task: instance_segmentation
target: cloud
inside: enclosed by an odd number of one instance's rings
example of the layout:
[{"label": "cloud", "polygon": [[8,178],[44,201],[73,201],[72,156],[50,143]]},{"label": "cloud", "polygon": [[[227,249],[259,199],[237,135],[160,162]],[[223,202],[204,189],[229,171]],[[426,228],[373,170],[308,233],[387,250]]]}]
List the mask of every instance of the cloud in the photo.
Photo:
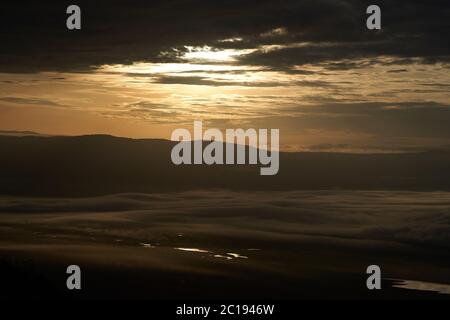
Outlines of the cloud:
[{"label": "cloud", "polygon": [[348,144],[317,144],[315,145],[308,146],[311,151],[326,151],[343,149],[347,149],[351,146]]},{"label": "cloud", "polygon": [[286,86],[286,83],[280,82],[241,82],[225,80],[219,80],[196,76],[159,76],[155,82],[165,84],[174,84],[195,85],[216,86],[214,87],[225,86],[238,86],[261,87],[271,87]]},{"label": "cloud", "polygon": [[380,136],[403,137],[421,137],[450,138],[450,126],[439,124],[450,123],[450,105],[433,102],[410,101],[400,102],[335,102],[312,105],[300,105],[284,108],[286,119],[282,115],[266,120],[274,124],[283,123],[286,130],[295,128],[304,130],[309,129],[325,128],[329,130],[338,130],[354,132],[375,134]]},{"label": "cloud", "polygon": [[399,73],[408,72],[408,69],[396,69],[387,71],[389,73]]},{"label": "cloud", "polygon": [[[20,3],[4,4],[2,10],[8,13],[3,17],[0,38],[2,45],[0,64],[2,72],[27,72],[73,70],[87,70],[102,64],[127,64],[137,61],[165,62],[180,60],[177,55],[160,55],[175,48],[207,45],[224,48],[256,48],[279,45],[277,49],[267,51],[262,49],[243,58],[241,62],[279,68],[294,65],[359,58],[374,58],[388,55],[404,59],[418,57],[429,63],[449,62],[450,44],[442,39],[442,34],[450,34],[449,5],[447,1],[399,1],[394,4],[386,0],[381,0],[377,3],[382,9],[382,32],[367,31],[365,25],[367,1],[337,0],[288,0],[281,3],[267,0],[214,2],[203,0],[177,1],[157,0],[151,2],[145,1],[134,1],[132,6],[124,3],[106,1],[90,2],[80,0],[77,4],[82,8],[82,30],[75,32],[68,31],[65,26],[67,3],[61,2],[42,1],[24,6]],[[303,47],[291,47],[298,44],[309,44]],[[225,39],[241,39],[238,41],[221,41]]]},{"label": "cloud", "polygon": [[16,104],[29,105],[51,106],[54,107],[61,107],[64,106],[60,104],[53,101],[35,98],[31,98],[13,97],[0,97],[0,101],[8,103]]},{"label": "cloud", "polygon": [[103,111],[103,115],[114,118],[123,118],[127,119],[131,118],[138,119],[150,120],[155,123],[164,123],[173,122],[177,118],[183,115],[179,108],[176,108],[164,103],[157,103],[150,101],[144,101],[146,100],[133,103],[123,105],[118,108],[108,111]]},{"label": "cloud", "polygon": [[[265,192],[191,191],[192,192],[161,194],[123,194],[92,198],[65,199],[61,198],[0,198],[0,210],[4,223],[23,223],[23,214],[33,214],[26,219],[28,227],[39,228],[40,224],[54,232],[73,231],[81,234],[86,233],[83,228],[89,222],[89,236],[102,237],[106,234],[102,224],[108,223],[108,235],[117,237],[138,238],[144,233],[151,233],[156,226],[160,230],[198,230],[193,226],[201,226],[201,236],[209,235],[215,237],[258,240],[270,239],[273,244],[282,242],[297,243],[305,241],[315,243],[332,243],[336,241],[349,245],[363,245],[369,241],[388,247],[394,244],[448,250],[450,241],[450,192],[322,191],[305,191],[271,192],[269,198]],[[115,221],[120,221],[120,224],[111,224]],[[4,215],[12,212],[14,216]],[[73,213],[84,213],[77,216]]]},{"label": "cloud", "polygon": [[288,87],[292,86],[315,87],[333,87],[333,84],[325,81],[316,80],[282,81],[277,82],[273,81],[265,82],[267,81],[249,81],[245,82],[241,81],[232,81],[224,79],[209,78],[197,76],[160,76],[155,79],[155,83],[170,84],[198,85],[212,86],[216,87],[225,86],[253,87]]}]

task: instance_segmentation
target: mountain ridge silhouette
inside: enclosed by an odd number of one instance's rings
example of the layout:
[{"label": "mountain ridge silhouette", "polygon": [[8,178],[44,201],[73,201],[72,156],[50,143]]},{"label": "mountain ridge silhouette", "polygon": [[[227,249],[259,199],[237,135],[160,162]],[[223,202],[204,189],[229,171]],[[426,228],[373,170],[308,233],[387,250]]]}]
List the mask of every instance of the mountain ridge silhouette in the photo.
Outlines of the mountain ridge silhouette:
[{"label": "mountain ridge silhouette", "polygon": [[366,190],[450,190],[450,152],[442,151],[396,154],[360,154],[309,152],[280,152],[280,172],[274,176],[260,176],[259,171],[261,165],[173,165],[169,154],[176,142],[160,139],[136,139],[116,137],[107,135],[88,135],[81,136],[0,136],[0,147],[3,152],[0,158],[0,194],[22,196],[54,196],[69,197],[92,196],[127,192],[148,193],[195,190],[200,189],[220,189],[265,191],[276,190],[308,190],[331,189]]}]

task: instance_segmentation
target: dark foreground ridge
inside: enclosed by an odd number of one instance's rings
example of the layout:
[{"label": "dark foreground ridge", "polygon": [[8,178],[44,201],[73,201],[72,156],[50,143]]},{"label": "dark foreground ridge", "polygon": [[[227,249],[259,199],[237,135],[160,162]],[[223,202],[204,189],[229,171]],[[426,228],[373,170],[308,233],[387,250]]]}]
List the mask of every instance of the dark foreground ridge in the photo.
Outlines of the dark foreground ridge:
[{"label": "dark foreground ridge", "polygon": [[412,190],[450,190],[450,151],[433,151],[421,153],[397,154],[287,153],[280,153],[280,170],[277,176],[260,176],[259,172],[261,165],[185,165],[177,166],[172,164],[170,156],[171,150],[175,143],[167,140],[139,140],[96,135],[74,137],[0,136],[0,146],[2,153],[0,160],[0,193],[11,195],[44,196],[90,196],[115,193],[134,192],[165,192],[198,189],[267,190],[357,189]]}]

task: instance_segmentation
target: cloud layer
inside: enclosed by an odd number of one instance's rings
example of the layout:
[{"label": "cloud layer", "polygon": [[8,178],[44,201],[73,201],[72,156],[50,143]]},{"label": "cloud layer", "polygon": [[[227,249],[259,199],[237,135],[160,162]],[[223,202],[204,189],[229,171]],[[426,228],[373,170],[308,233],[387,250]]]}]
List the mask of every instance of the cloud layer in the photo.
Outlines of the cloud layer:
[{"label": "cloud layer", "polygon": [[[395,192],[373,191],[306,191],[271,192],[270,196],[261,192],[241,192],[237,193],[225,191],[207,192],[197,191],[182,193],[160,194],[124,194],[93,198],[66,199],[0,198],[0,208],[2,224],[16,227],[20,225],[36,232],[42,228],[58,234],[77,234],[82,237],[93,236],[141,241],[148,237],[154,237],[154,233],[174,232],[191,234],[190,241],[199,241],[207,235],[212,245],[221,238],[230,240],[235,239],[264,242],[269,240],[274,243],[332,243],[337,241],[344,245],[355,246],[366,246],[372,242],[385,249],[405,246],[418,251],[422,246],[438,251],[448,250],[450,241],[450,192]],[[101,224],[108,225],[106,229]]]},{"label": "cloud layer", "polygon": [[[130,63],[134,61],[160,62],[180,59],[178,54],[161,54],[188,45],[194,46],[207,45],[231,49],[257,48],[255,52],[241,58],[244,63],[268,66],[272,68],[287,68],[294,65],[360,58],[374,58],[385,55],[394,56],[407,63],[408,59],[418,57],[428,62],[448,61],[450,50],[449,42],[442,36],[450,32],[448,1],[397,1],[394,6],[390,1],[377,1],[382,10],[383,32],[371,32],[365,28],[367,1],[341,0],[336,1],[324,0],[292,0],[277,2],[267,0],[233,1],[216,1],[192,0],[187,1],[141,1],[125,2],[117,1],[77,2],[82,9],[82,32],[69,32],[65,27],[65,9],[70,3],[45,1],[23,5],[18,2],[11,4],[2,4],[2,10],[5,14],[1,21],[0,38],[2,45],[1,63],[3,71],[80,70],[104,64]],[[279,46],[267,51],[264,46]],[[224,39],[238,39],[241,41],[221,41]]]}]

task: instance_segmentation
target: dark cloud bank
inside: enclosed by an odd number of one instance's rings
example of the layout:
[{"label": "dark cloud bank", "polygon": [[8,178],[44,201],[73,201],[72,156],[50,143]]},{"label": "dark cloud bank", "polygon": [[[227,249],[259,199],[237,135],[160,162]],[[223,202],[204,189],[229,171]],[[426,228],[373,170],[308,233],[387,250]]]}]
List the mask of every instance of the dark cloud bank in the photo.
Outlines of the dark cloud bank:
[{"label": "dark cloud bank", "polygon": [[[267,66],[272,68],[289,70],[292,65],[360,58],[376,58],[382,55],[396,56],[399,63],[410,63],[409,59],[418,57],[429,63],[449,61],[450,47],[448,36],[450,30],[448,1],[377,1],[382,9],[383,29],[379,32],[372,32],[366,29],[365,23],[367,6],[372,3],[354,0],[286,1],[249,0],[245,1],[165,1],[77,1],[82,9],[82,31],[70,33],[65,27],[65,8],[72,3],[64,1],[56,3],[48,1],[1,3],[0,34],[1,47],[0,56],[1,71],[22,72],[53,70],[86,70],[96,65],[140,61],[177,61],[178,55],[168,54],[161,56],[161,52],[171,52],[172,47],[181,49],[185,45],[206,45],[231,48],[254,48],[262,45],[279,44],[288,47],[268,52],[258,51],[242,58],[242,63]],[[242,42],[219,42],[217,40],[241,36]],[[307,47],[293,48],[288,46],[300,42],[309,42]],[[269,33],[275,28],[282,28],[287,32]],[[349,67],[348,63],[335,65],[340,68]]]}]

